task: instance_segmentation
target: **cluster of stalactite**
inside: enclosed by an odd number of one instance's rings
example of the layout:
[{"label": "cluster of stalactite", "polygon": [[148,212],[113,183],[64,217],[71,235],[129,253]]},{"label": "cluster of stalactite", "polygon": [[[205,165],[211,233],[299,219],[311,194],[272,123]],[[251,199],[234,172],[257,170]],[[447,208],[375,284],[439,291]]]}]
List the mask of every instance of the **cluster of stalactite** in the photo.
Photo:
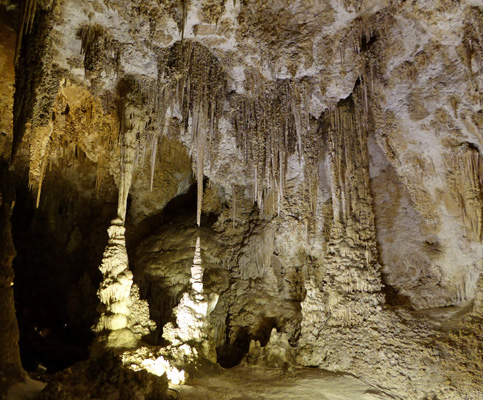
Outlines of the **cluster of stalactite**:
[{"label": "cluster of stalactite", "polygon": [[360,91],[356,89],[356,93],[338,103],[336,108],[325,116],[325,122],[332,189],[333,223],[331,229],[326,260],[327,273],[324,279],[324,285],[327,296],[326,308],[329,325],[350,325],[361,322],[382,300],[380,293],[381,288],[380,267],[377,261],[376,236],[372,206],[372,196],[370,192],[369,159],[367,144],[367,125],[364,121],[364,114],[356,102],[361,102]]},{"label": "cluster of stalactite", "polygon": [[[375,81],[378,74],[377,42],[387,29],[391,21],[388,15],[377,14],[368,19],[358,18],[342,38],[339,44],[341,62],[345,60],[347,49],[356,54],[359,60],[360,74],[352,94],[332,107],[320,118],[316,129],[317,135],[311,134],[304,138],[305,153],[307,162],[305,176],[316,182],[321,178],[317,175],[315,166],[326,156],[332,197],[324,213],[325,226],[324,235],[327,242],[324,264],[327,270],[323,273],[318,269],[308,276],[306,284],[306,297],[302,304],[302,336],[309,343],[319,340],[322,331],[329,326],[355,326],[371,318],[383,300],[380,266],[377,262],[377,251],[374,218],[370,188],[369,163],[367,143],[372,117],[369,104],[374,95]],[[317,188],[313,183],[309,188],[310,199],[315,208]]]},{"label": "cluster of stalactite", "polygon": [[181,130],[190,134],[190,152],[195,162],[194,170],[198,184],[198,190],[197,223],[200,224],[205,163],[209,163],[211,155],[210,150],[218,138],[218,126],[223,110],[226,94],[226,73],[219,60],[205,47],[199,43],[188,41],[174,43],[171,47],[160,52],[158,59],[158,79],[155,108],[158,112],[159,117],[156,122],[157,127],[150,142],[153,150],[152,157],[152,171],[154,171],[155,150],[157,146],[159,135],[166,134],[172,118],[180,119],[181,124]]},{"label": "cluster of stalactite", "polygon": [[380,36],[383,36],[391,21],[386,14],[376,14],[369,20],[357,19],[341,44],[341,59],[344,59],[345,49],[349,47],[359,56],[361,74],[351,95],[345,99],[339,101],[333,109],[328,111],[321,117],[319,129],[325,137],[325,150],[328,161],[332,199],[332,221],[328,235],[328,242],[325,260],[326,272],[322,279],[320,291],[315,289],[308,296],[305,314],[322,302],[324,310],[320,314],[322,325],[337,326],[350,326],[359,324],[370,318],[383,300],[380,266],[377,261],[376,235],[370,187],[368,137],[371,127],[371,118],[369,106],[370,99],[374,97],[374,83],[378,68],[377,51],[373,47]]},{"label": "cluster of stalactite", "polygon": [[[14,116],[14,126],[11,162],[13,164],[19,151],[23,139],[26,132],[32,135],[29,141],[44,147],[49,135],[51,119],[51,109],[57,93],[59,80],[52,62],[53,58],[53,41],[51,35],[54,15],[57,6],[56,2],[38,2],[34,0],[24,2],[20,31],[17,41],[17,50],[15,58],[16,69],[15,74]],[[40,164],[32,168],[30,184],[38,184],[43,168]],[[31,158],[36,156],[32,153]]]},{"label": "cluster of stalactite", "polygon": [[[209,168],[217,154],[216,150],[220,139],[218,127],[221,115],[229,116],[225,107],[231,107],[230,120],[234,129],[238,148],[247,167],[247,178],[253,181],[253,200],[263,212],[265,199],[270,194],[272,210],[280,211],[285,191],[287,163],[289,156],[296,154],[300,163],[309,156],[317,160],[312,164],[317,165],[320,153],[312,148],[311,134],[316,134],[310,121],[308,109],[310,94],[307,85],[290,79],[269,81],[257,73],[246,73],[245,94],[227,95],[227,76],[220,60],[201,44],[184,40],[158,53],[158,82],[137,80],[138,89],[145,97],[145,108],[151,117],[139,148],[139,154],[151,153],[151,188],[152,190],[157,148],[160,136],[180,134],[189,148],[193,161],[193,168],[198,184],[197,224],[200,222],[203,193],[203,179],[205,168]],[[317,176],[311,180],[316,183]]]},{"label": "cluster of stalactite", "polygon": [[237,96],[233,100],[233,122],[238,146],[246,165],[251,167],[246,172],[253,175],[253,199],[262,210],[265,199],[269,193],[277,193],[270,198],[276,200],[276,208],[279,212],[284,195],[286,180],[287,163],[289,156],[296,154],[300,163],[304,155],[304,138],[311,132],[310,128],[308,108],[308,96],[304,86],[288,79],[284,80],[267,81],[257,73],[247,75],[246,88],[246,94]]},{"label": "cluster of stalactite", "polygon": [[465,143],[456,148],[451,157],[451,177],[453,194],[455,198],[465,226],[467,237],[472,240],[480,242],[482,238],[482,225],[483,221],[482,202],[483,201],[480,182],[480,173],[479,150],[473,145]]},{"label": "cluster of stalactite", "polygon": [[[332,222],[328,236],[327,252],[324,262],[326,269],[324,276],[312,276],[307,284],[307,295],[302,307],[304,315],[302,330],[306,337],[317,336],[319,331],[325,326],[349,326],[359,324],[370,317],[382,302],[380,268],[377,259],[376,237],[370,185],[368,147],[367,149],[368,126],[365,111],[364,81],[349,97],[340,101],[334,109],[327,112],[322,118],[320,129],[325,137],[332,195]],[[317,327],[311,326],[315,323]]]},{"label": "cluster of stalactite", "polygon": [[[37,127],[29,130],[29,187],[36,190],[36,203],[39,208],[41,197],[42,189],[47,181],[48,191],[57,190],[57,186],[49,187],[48,180],[49,171],[54,167],[64,169],[72,167],[74,159],[87,159],[96,163],[97,167],[97,173],[95,187],[98,196],[100,192],[103,179],[108,175],[108,170],[111,159],[118,159],[119,121],[116,108],[112,106],[105,108],[99,100],[94,100],[87,90],[81,88],[66,80],[62,80],[50,113],[50,117],[46,125]],[[97,135],[95,142],[91,139],[93,134]],[[95,152],[91,150],[95,147]]]}]

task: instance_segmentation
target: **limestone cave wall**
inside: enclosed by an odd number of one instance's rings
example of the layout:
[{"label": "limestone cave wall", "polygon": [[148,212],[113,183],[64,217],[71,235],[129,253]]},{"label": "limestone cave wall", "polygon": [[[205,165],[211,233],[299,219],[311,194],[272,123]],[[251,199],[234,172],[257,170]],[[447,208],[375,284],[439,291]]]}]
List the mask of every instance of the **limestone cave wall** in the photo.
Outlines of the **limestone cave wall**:
[{"label": "limestone cave wall", "polygon": [[100,347],[127,350],[122,359],[137,365],[154,354],[177,365],[166,369],[168,378],[188,361],[203,358],[227,368],[246,362],[257,363],[254,354],[283,346],[287,365],[350,372],[375,385],[387,398],[436,399],[478,399],[483,394],[481,321],[483,233],[483,161],[483,6],[474,0],[293,1],[225,0],[154,1],[0,0],[0,168],[0,302],[5,305],[0,324],[0,377],[8,369],[16,372],[7,379],[21,380],[41,364],[52,374],[82,360],[94,360]]}]

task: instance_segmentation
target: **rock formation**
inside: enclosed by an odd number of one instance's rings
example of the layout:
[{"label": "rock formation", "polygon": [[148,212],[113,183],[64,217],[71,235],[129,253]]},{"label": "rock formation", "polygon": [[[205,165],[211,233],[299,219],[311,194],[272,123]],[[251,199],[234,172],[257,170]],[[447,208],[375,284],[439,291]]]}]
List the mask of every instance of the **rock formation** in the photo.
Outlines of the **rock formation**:
[{"label": "rock formation", "polygon": [[[0,376],[3,392],[26,377],[19,360],[30,374],[58,373],[40,396],[61,398],[122,396],[117,385],[131,388],[122,395],[167,397],[166,383],[204,385],[198,374],[214,374],[223,379],[222,368],[279,370],[302,377],[307,366],[358,377],[383,399],[479,399],[483,393],[481,370],[483,178],[483,8],[478,1],[333,0],[329,1],[237,0],[105,0],[86,2],[75,0],[0,0],[0,171],[0,298],[5,310],[0,327]],[[89,381],[99,389],[89,394]]]}]

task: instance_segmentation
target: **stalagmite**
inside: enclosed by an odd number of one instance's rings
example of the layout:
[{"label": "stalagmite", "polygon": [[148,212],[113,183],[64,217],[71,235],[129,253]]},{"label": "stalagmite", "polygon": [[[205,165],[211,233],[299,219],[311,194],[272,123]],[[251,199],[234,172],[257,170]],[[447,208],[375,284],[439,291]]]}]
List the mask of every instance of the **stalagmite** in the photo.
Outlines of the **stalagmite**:
[{"label": "stalagmite", "polygon": [[101,304],[101,313],[98,323],[93,329],[98,333],[97,346],[93,351],[100,352],[103,348],[114,349],[126,349],[136,347],[143,336],[155,329],[156,325],[149,318],[149,309],[147,303],[139,298],[139,289],[133,283],[133,275],[129,268],[129,264],[124,234],[125,230],[122,220],[118,218],[113,221],[111,226],[108,230],[109,240],[103,255],[102,263],[99,268],[103,277],[98,293]]},{"label": "stalagmite", "polygon": [[171,323],[166,324],[163,330],[163,338],[169,341],[173,349],[188,345],[193,348],[192,353],[196,358],[204,358],[216,363],[216,355],[213,329],[208,322],[208,318],[211,311],[215,308],[218,297],[216,294],[207,295],[203,289],[203,271],[201,253],[201,242],[200,237],[197,237],[191,270],[190,287],[189,291],[184,293],[178,305],[174,310],[176,317],[176,327]]}]

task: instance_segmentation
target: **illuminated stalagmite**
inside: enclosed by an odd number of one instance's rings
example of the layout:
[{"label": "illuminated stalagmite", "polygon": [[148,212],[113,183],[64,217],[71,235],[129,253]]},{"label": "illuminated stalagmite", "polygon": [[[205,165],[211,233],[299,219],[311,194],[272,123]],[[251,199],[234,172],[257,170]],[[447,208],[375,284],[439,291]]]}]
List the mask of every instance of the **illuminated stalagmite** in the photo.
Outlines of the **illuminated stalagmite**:
[{"label": "illuminated stalagmite", "polygon": [[[106,1],[2,0],[0,10],[0,72],[0,118],[1,196],[1,295],[6,308],[2,347],[0,376],[5,376],[5,359],[22,381],[13,308],[16,304],[22,361],[29,372],[47,370],[47,375],[81,361],[47,386],[42,398],[73,398],[75,392],[89,393],[90,381],[96,381],[94,397],[165,396],[167,384],[191,383],[219,396],[240,397],[241,380],[222,385],[238,368],[208,379],[196,379],[240,364],[241,371],[255,371],[254,365],[294,372],[295,398],[320,397],[315,384],[308,389],[302,378],[310,366],[360,378],[368,398],[478,399],[483,396],[481,369],[483,183],[483,9],[477,1],[272,0]],[[275,384],[256,396],[274,397]],[[178,388],[185,397],[193,395],[188,386]]]}]

